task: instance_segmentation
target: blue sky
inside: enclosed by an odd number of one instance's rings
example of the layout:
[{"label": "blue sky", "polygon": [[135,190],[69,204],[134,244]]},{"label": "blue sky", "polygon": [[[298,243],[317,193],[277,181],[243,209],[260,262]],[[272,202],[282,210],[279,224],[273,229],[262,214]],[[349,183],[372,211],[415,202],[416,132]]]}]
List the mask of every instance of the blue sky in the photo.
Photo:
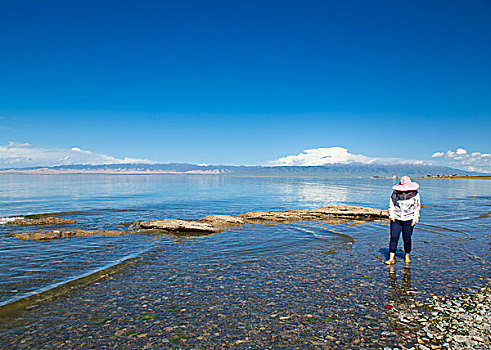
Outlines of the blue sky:
[{"label": "blue sky", "polygon": [[50,149],[70,149],[74,147],[119,158],[142,158],[162,162],[181,162],[219,164],[260,164],[309,149],[338,146],[348,149],[351,153],[371,157],[431,160],[434,153],[465,149],[469,152],[490,152],[491,110],[491,3],[486,1],[137,1],[19,1],[0,3],[0,146],[16,141]]}]

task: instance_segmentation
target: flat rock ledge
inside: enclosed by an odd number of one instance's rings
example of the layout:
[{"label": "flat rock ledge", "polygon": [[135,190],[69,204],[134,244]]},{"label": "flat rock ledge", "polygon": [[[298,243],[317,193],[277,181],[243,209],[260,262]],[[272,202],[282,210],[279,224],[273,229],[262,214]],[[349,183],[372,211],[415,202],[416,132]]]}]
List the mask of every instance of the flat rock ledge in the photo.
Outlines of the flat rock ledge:
[{"label": "flat rock ledge", "polygon": [[222,228],[244,225],[246,222],[244,219],[238,216],[220,215],[209,215],[205,217],[198,220],[198,221],[207,223],[215,227]]},{"label": "flat rock ledge", "polygon": [[244,225],[249,222],[255,223],[268,222],[320,221],[325,220],[372,221],[388,219],[388,212],[384,210],[355,206],[332,206],[323,208],[282,211],[254,211],[234,216],[230,215],[210,215],[197,220],[189,220],[167,219],[144,221],[136,221],[130,227],[131,230],[158,230],[173,233],[188,235],[211,234],[221,232],[225,228]]},{"label": "flat rock ledge", "polygon": [[[388,219],[388,212],[384,210],[357,206],[330,206],[322,208],[281,211],[255,211],[237,215],[209,215],[203,218],[196,220],[164,219],[145,221],[136,221],[129,227],[129,231],[121,230],[68,230],[64,231],[56,230],[44,232],[22,233],[13,236],[19,239],[40,241],[60,238],[85,237],[94,235],[117,236],[129,233],[136,230],[164,232],[179,235],[207,235],[221,232],[226,228],[241,226],[247,223],[311,221],[335,221],[339,222],[354,221],[372,221]],[[52,225],[74,223],[76,221],[52,217],[45,217],[36,219],[22,219],[11,222],[21,225]]]},{"label": "flat rock ledge", "polygon": [[43,218],[29,219],[21,219],[13,220],[6,223],[9,224],[20,225],[24,226],[47,225],[60,225],[76,223],[77,221],[62,218],[52,217],[41,217]]},{"label": "flat rock ledge", "polygon": [[62,231],[56,230],[44,232],[25,233],[15,234],[14,237],[23,240],[43,241],[61,238],[86,237],[95,235],[108,236],[120,236],[128,233],[126,231],[118,230],[90,230],[76,229],[78,230]]},{"label": "flat rock ledge", "polygon": [[221,232],[221,229],[212,225],[208,223],[191,220],[167,219],[162,219],[160,220],[142,221],[138,221],[134,223],[130,226],[130,229],[139,229],[156,230],[160,230],[173,233],[181,233],[191,235],[209,234]]},{"label": "flat rock ledge", "polygon": [[389,211],[365,207],[355,206],[330,206],[322,208],[284,211],[279,212],[273,211],[255,211],[238,215],[238,216],[249,222],[283,222],[329,220],[334,219],[359,220],[366,221],[372,221],[384,219],[388,219],[388,212]]}]

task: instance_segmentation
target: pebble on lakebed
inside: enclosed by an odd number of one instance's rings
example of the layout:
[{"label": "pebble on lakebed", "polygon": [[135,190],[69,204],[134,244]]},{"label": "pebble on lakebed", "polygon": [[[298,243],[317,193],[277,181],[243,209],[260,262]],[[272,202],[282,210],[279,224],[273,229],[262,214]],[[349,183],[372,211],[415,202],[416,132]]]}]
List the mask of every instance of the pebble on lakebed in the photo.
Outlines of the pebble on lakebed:
[{"label": "pebble on lakebed", "polygon": [[[413,348],[422,350],[433,349],[491,349],[491,282],[484,287],[476,288],[466,293],[461,293],[454,297],[436,296],[429,298],[423,303],[415,303],[406,308],[393,307],[389,312],[393,322],[398,327],[406,330],[415,335],[416,341]],[[407,344],[406,348],[411,348]]]}]

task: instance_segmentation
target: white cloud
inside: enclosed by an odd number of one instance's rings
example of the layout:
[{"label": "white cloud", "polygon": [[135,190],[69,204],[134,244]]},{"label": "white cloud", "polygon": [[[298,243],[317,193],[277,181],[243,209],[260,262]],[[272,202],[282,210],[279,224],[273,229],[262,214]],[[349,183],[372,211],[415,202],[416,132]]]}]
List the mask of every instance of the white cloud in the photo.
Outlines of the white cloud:
[{"label": "white cloud", "polygon": [[12,141],[8,143],[7,147],[27,147],[32,145],[29,143],[13,142]]},{"label": "white cloud", "polygon": [[369,163],[377,159],[371,158],[361,155],[350,154],[347,149],[340,147],[331,147],[327,148],[307,149],[297,155],[290,155],[268,162],[267,165],[274,166],[318,166],[326,164],[358,162]]},{"label": "white cloud", "polygon": [[74,146],[70,149],[64,149],[40,147],[34,146],[28,143],[9,142],[6,146],[0,146],[0,168],[20,168],[25,167],[48,166],[68,165],[79,164],[87,165],[110,164],[141,163],[155,163],[147,159],[127,158],[121,159],[106,155],[90,152]]},{"label": "white cloud", "polygon": [[397,163],[423,164],[426,162],[419,160],[408,160],[397,158],[380,158],[370,157],[358,154],[353,154],[348,152],[348,149],[341,147],[329,147],[325,148],[307,149],[296,155],[291,155],[280,158],[276,160],[268,161],[265,165],[272,166],[319,166],[329,164],[342,163],[342,164],[358,162],[368,164],[376,162],[383,163]]},{"label": "white cloud", "polygon": [[425,160],[413,160],[397,158],[388,158],[370,157],[359,154],[352,154],[346,148],[340,147],[329,147],[325,148],[307,149],[296,155],[289,155],[266,163],[267,166],[319,166],[327,164],[341,163],[342,164],[356,162],[368,164],[373,163],[398,164],[415,164],[440,165],[463,170],[476,172],[491,173],[491,153],[474,152],[470,153],[465,148],[458,148],[454,151],[440,152],[436,152],[431,156],[434,162],[430,162]]},{"label": "white cloud", "polygon": [[475,152],[469,153],[466,149],[462,148],[458,148],[455,152],[450,150],[446,152],[437,152],[433,154],[432,158],[440,158],[440,162],[444,165],[455,168],[471,171],[487,173],[491,173],[491,153],[487,153]]}]

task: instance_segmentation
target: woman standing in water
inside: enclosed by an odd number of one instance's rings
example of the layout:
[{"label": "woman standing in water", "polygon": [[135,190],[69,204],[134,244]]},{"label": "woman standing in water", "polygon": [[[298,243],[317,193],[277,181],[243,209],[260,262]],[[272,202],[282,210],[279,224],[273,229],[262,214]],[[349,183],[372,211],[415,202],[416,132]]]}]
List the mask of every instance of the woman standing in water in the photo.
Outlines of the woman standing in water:
[{"label": "woman standing in water", "polygon": [[404,176],[400,179],[400,183],[392,187],[394,191],[391,196],[389,203],[390,232],[389,259],[384,263],[391,266],[395,261],[395,255],[401,231],[403,236],[405,256],[405,262],[409,264],[410,260],[409,255],[411,251],[411,238],[414,227],[419,220],[420,209],[421,207],[420,197],[418,191],[420,185],[412,181],[408,176]]}]

